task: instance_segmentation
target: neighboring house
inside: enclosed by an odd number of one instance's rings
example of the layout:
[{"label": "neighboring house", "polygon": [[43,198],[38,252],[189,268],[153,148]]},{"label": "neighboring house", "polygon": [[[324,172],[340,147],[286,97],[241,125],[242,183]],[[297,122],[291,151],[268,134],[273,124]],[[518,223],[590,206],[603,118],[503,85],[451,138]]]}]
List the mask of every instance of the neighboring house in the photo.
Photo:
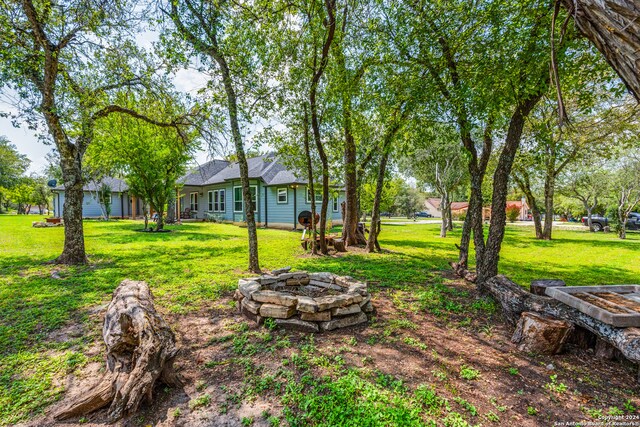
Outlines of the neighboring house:
[{"label": "neighboring house", "polygon": [[[528,204],[526,203],[526,199],[523,199],[519,201],[507,201],[507,207],[512,206],[516,206],[519,208],[520,212],[518,219],[522,221],[530,219],[530,213]],[[425,202],[425,210],[435,217],[441,217],[442,213],[440,207],[440,198],[428,198]],[[469,202],[452,202],[451,205],[452,216],[455,218],[465,214],[468,209]],[[486,205],[483,209],[483,219],[489,221],[491,216],[491,207]]]},{"label": "neighboring house", "polygon": [[442,217],[442,213],[440,207],[441,199],[439,198],[427,198],[424,203],[424,210],[434,217],[435,218],[440,218]]},{"label": "neighboring house", "polygon": [[[131,215],[131,211],[132,201],[129,195],[127,184],[122,180],[115,178],[104,178],[100,183],[94,182],[87,183],[83,188],[84,193],[83,202],[83,212],[82,216],[85,218],[98,218],[102,216],[102,210],[97,199],[97,189],[105,182],[111,189],[111,217],[118,217],[123,218]],[[64,186],[60,185],[52,189],[53,195],[53,212],[55,217],[61,217],[64,211],[65,191]],[[139,202],[136,202],[136,215],[141,214],[141,207]]]},{"label": "neighboring house", "polygon": [[[426,211],[430,213],[433,217],[438,218],[442,218],[442,212],[440,207],[441,203],[441,198],[428,198],[425,202],[424,206]],[[468,202],[451,202],[451,208],[452,216],[458,216],[465,213],[468,208]]]},{"label": "neighboring house", "polygon": [[[287,169],[274,154],[262,156],[248,159],[250,185],[253,198],[256,223],[264,227],[295,228],[301,227],[296,220],[302,211],[310,211],[311,207],[310,192],[308,191],[307,180],[299,178],[297,174]],[[241,223],[245,221],[244,205],[238,163],[221,160],[212,160],[200,166],[181,178],[179,182],[182,186],[177,209],[182,213],[188,207],[193,218],[201,219],[208,217],[234,223]],[[344,199],[344,188],[333,187],[331,193],[327,216],[334,223],[341,223],[341,204]],[[320,213],[321,201],[321,191],[316,191],[316,211]]]},{"label": "neighboring house", "polygon": [[[518,220],[522,221],[527,220],[531,218],[530,210],[525,198],[524,197],[518,201],[506,201],[506,207],[515,206],[519,209],[519,213]],[[483,219],[488,221],[491,217],[491,206],[487,206],[483,208]]]}]

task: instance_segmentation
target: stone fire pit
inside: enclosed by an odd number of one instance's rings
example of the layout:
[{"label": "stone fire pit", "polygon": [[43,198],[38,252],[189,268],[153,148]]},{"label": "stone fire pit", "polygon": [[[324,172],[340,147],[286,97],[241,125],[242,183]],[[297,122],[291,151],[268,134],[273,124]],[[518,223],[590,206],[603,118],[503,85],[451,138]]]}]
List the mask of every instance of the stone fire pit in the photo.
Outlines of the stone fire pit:
[{"label": "stone fire pit", "polygon": [[367,313],[374,311],[366,284],[347,276],[338,276],[328,272],[308,273],[303,271],[291,273],[289,267],[262,276],[239,280],[235,298],[242,314],[261,325],[266,318],[274,318],[276,324],[282,327],[310,332],[326,331],[361,324],[368,320]]}]

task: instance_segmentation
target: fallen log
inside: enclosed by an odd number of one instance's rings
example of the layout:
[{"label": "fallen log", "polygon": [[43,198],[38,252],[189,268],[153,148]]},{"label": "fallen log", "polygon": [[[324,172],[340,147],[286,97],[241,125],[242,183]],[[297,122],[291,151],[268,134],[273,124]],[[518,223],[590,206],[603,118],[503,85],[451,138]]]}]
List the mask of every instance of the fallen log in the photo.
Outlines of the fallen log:
[{"label": "fallen log", "polygon": [[173,362],[178,350],[175,344],[175,336],[165,321],[155,310],[151,293],[147,284],[141,281],[123,280],[114,292],[112,300],[107,309],[103,327],[103,336],[107,349],[107,371],[98,384],[86,388],[79,396],[54,414],[54,419],[61,420],[84,415],[109,405],[108,417],[111,423],[136,412],[143,398],[151,402],[154,385],[158,379],[169,386],[180,386],[179,379],[173,368]]},{"label": "fallen log", "polygon": [[640,363],[640,328],[617,328],[607,324],[549,297],[531,294],[504,276],[499,275],[487,280],[484,289],[488,292],[501,304],[506,320],[515,325],[523,312],[535,312],[571,322],[594,333],[603,340],[620,350],[623,356],[632,362]]}]

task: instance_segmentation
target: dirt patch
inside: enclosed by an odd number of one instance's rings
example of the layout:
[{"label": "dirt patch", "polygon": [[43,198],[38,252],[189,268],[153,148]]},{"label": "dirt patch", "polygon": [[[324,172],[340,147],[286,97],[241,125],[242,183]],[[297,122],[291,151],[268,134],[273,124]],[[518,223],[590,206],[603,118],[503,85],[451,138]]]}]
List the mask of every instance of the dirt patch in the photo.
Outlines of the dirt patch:
[{"label": "dirt patch", "polygon": [[[466,414],[472,424],[522,426],[552,425],[556,422],[595,420],[612,408],[624,409],[624,405],[640,406],[634,366],[624,362],[601,361],[595,358],[592,350],[584,350],[569,346],[564,354],[549,356],[520,353],[510,341],[513,330],[490,305],[476,294],[474,286],[458,280],[446,280],[438,289],[446,294],[447,309],[435,305],[416,291],[380,290],[374,296],[375,317],[368,326],[358,326],[316,335],[313,340],[315,356],[329,360],[340,357],[346,367],[367,369],[381,377],[401,380],[407,389],[414,390],[423,383],[434,386],[456,411]],[[154,403],[146,406],[134,417],[123,421],[122,426],[240,426],[253,420],[253,426],[269,426],[269,416],[281,417],[284,406],[277,388],[268,387],[256,392],[260,380],[292,367],[284,362],[310,342],[307,334],[266,329],[247,322],[230,303],[230,298],[223,298],[215,308],[185,315],[164,315],[175,331],[181,351],[176,362],[185,383],[181,389],[158,388],[154,394]],[[89,416],[83,425],[103,425],[107,422],[104,411]],[[96,375],[93,363],[77,376],[91,382],[85,373]],[[52,425],[51,419],[40,418],[27,425],[35,426]],[[80,380],[67,381],[67,395],[72,395]],[[463,401],[476,408],[479,415],[468,416]],[[324,367],[317,365],[317,376],[331,372],[331,365]],[[431,292],[432,284],[425,284],[421,290]],[[488,418],[490,413],[500,418],[499,422]]]}]

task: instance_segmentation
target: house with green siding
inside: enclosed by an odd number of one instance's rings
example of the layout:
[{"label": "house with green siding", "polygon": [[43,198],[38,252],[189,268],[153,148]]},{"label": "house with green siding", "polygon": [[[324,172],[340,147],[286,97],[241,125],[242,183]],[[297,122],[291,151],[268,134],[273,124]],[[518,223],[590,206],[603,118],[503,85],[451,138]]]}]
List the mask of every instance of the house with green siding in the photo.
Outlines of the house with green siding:
[{"label": "house with green siding", "polygon": [[[311,197],[307,180],[301,178],[301,173],[294,172],[286,168],[276,155],[270,154],[248,159],[249,177],[256,222],[261,226],[290,229],[300,227],[297,220],[299,213],[311,210]],[[182,217],[188,216],[197,219],[213,219],[226,222],[241,223],[246,220],[238,163],[222,160],[212,160],[196,168],[180,179],[179,202],[178,206]],[[340,187],[331,187],[327,217],[335,224],[342,222],[341,204],[344,200],[344,189]],[[321,192],[316,190],[316,209],[319,214],[322,201]]]}]

